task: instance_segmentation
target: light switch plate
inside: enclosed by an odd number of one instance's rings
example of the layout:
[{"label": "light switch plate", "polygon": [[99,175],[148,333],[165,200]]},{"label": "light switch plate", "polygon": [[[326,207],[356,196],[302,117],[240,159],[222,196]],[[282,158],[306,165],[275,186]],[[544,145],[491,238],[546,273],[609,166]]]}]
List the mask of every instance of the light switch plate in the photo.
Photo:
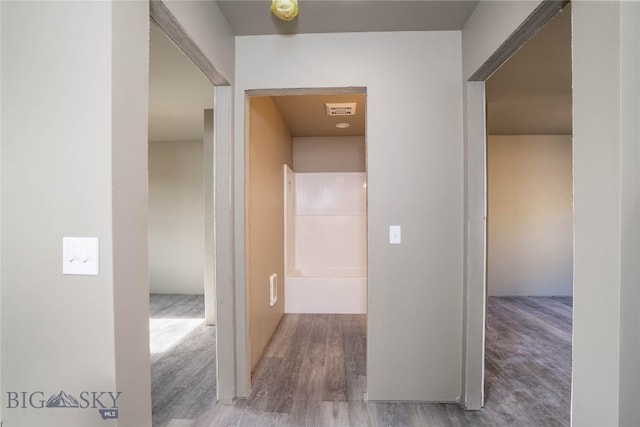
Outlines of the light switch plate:
[{"label": "light switch plate", "polygon": [[389,243],[392,244],[401,244],[401,226],[397,225],[393,225],[389,227]]},{"label": "light switch plate", "polygon": [[63,237],[63,274],[70,275],[99,275],[99,238],[75,237]]}]

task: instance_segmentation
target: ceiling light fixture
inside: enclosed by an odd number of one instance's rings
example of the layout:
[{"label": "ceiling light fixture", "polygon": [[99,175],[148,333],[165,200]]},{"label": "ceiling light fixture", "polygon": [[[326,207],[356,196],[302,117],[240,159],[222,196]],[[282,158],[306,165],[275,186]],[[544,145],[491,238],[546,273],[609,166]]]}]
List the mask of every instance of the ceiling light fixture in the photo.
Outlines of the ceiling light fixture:
[{"label": "ceiling light fixture", "polygon": [[340,129],[345,129],[351,126],[350,125],[350,124],[345,122],[341,122],[336,124],[336,127]]},{"label": "ceiling light fixture", "polygon": [[298,0],[272,0],[271,9],[272,12],[275,16],[284,21],[292,21],[298,14]]}]

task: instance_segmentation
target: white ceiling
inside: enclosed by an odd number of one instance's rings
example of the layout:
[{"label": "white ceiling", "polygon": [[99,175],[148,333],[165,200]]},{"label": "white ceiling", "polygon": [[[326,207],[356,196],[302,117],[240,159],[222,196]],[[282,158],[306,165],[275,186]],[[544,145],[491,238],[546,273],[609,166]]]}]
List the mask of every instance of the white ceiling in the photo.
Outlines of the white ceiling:
[{"label": "white ceiling", "polygon": [[443,1],[423,0],[299,0],[299,16],[291,22],[283,22],[270,13],[271,0],[218,0],[219,5],[233,32],[237,35],[256,35],[279,34],[352,32],[452,30],[460,30],[479,1],[447,0]]},{"label": "white ceiling", "polygon": [[203,136],[203,110],[213,108],[213,85],[199,70],[165,35],[156,25],[152,24],[150,32],[149,109],[149,142],[166,141],[201,140]]}]

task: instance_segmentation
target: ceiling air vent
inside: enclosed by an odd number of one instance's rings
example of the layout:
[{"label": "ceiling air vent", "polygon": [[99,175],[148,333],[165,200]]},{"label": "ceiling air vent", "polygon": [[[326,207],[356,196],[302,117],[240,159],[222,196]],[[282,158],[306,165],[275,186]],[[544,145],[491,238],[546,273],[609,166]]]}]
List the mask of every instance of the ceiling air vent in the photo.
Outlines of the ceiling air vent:
[{"label": "ceiling air vent", "polygon": [[356,111],[356,103],[326,103],[326,114],[329,116],[348,116],[355,115]]}]

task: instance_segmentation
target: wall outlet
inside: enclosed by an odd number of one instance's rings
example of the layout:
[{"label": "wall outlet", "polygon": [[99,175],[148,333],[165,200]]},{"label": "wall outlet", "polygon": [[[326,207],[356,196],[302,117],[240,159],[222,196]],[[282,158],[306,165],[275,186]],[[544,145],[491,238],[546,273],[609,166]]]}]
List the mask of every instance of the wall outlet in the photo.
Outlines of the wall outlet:
[{"label": "wall outlet", "polygon": [[270,306],[274,306],[276,303],[278,298],[277,289],[277,274],[275,273],[270,276],[269,280],[270,284]]}]

